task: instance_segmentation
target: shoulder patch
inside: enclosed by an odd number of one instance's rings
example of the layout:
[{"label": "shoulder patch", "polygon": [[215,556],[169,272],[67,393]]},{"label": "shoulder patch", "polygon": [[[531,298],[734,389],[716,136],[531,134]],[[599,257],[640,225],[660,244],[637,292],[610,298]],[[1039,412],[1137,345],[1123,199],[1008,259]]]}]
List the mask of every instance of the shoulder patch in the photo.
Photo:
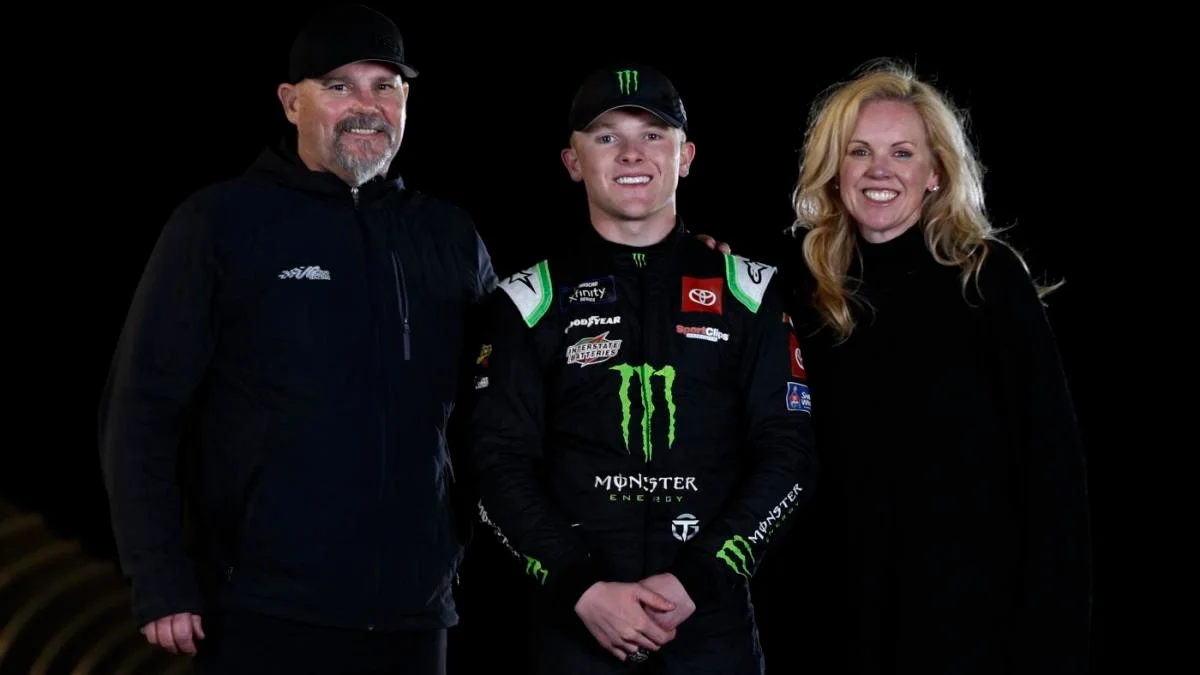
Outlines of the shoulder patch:
[{"label": "shoulder patch", "polygon": [[725,254],[726,279],[730,290],[734,297],[747,307],[753,313],[757,313],[769,283],[777,271],[776,267],[762,263],[734,254]]},{"label": "shoulder patch", "polygon": [[547,261],[544,260],[531,267],[527,268],[499,281],[498,287],[507,293],[521,314],[527,326],[532,328],[545,314],[552,302],[553,290]]}]

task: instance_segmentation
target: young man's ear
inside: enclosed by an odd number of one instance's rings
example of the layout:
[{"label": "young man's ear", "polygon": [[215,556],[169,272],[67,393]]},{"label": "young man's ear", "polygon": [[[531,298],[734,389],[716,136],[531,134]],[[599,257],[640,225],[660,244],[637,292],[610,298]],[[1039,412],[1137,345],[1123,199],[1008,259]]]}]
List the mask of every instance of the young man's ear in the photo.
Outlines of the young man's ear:
[{"label": "young man's ear", "polygon": [[570,177],[574,182],[578,182],[582,181],[582,171],[578,157],[574,149],[570,147],[562,149],[560,155],[563,163],[567,170]]},{"label": "young man's ear", "polygon": [[681,177],[686,177],[689,173],[691,164],[694,159],[696,150],[694,142],[684,140],[681,145],[681,149],[679,175]]},{"label": "young man's ear", "polygon": [[299,92],[297,86],[289,83],[283,83],[278,86],[277,91],[277,96],[280,101],[287,119],[293,124],[297,124],[298,118],[298,108]]}]

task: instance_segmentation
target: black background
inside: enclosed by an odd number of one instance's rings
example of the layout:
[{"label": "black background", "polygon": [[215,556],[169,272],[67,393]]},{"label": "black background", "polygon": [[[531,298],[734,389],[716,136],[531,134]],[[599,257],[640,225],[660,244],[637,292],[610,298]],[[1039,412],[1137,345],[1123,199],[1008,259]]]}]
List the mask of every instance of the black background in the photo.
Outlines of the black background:
[{"label": "black background", "polygon": [[[681,182],[679,203],[689,228],[745,248],[759,246],[792,221],[789,201],[809,104],[819,92],[871,57],[905,58],[969,112],[969,130],[985,166],[989,212],[1040,278],[1068,282],[1050,298],[1048,312],[1057,333],[1088,449],[1096,557],[1095,672],[1115,672],[1111,664],[1130,649],[1128,634],[1115,628],[1120,549],[1115,522],[1135,481],[1124,469],[1114,424],[1111,352],[1096,337],[1111,335],[1111,308],[1120,288],[1107,258],[1124,244],[1096,234],[1095,207],[1097,186],[1064,117],[1102,129],[1103,123],[1081,118],[1080,105],[1094,95],[1079,73],[1079,57],[1052,25],[988,38],[945,31],[930,39],[894,25],[873,29],[850,20],[804,21],[769,12],[688,9],[612,7],[585,14],[507,6],[471,14],[459,7],[402,7],[380,3],[398,19],[419,78],[411,84],[407,133],[397,161],[407,184],[462,205],[473,215],[501,274],[541,257],[562,236],[587,223],[582,187],[569,181],[559,159],[568,102],[583,74],[611,59],[647,59],[668,73],[684,96],[698,152],[691,174]],[[274,89],[285,73],[287,47],[308,2],[255,5],[181,5],[145,11],[85,9],[78,21],[102,21],[105,27],[67,45],[55,55],[69,69],[65,84],[50,76],[23,100],[34,144],[39,112],[70,119],[64,139],[73,159],[72,176],[33,176],[33,188],[13,201],[55,217],[38,230],[38,250],[62,251],[37,281],[43,291],[17,307],[32,327],[26,354],[52,349],[53,358],[13,361],[13,371],[33,372],[29,385],[15,388],[26,404],[16,409],[55,412],[48,421],[37,412],[17,421],[5,458],[15,465],[3,472],[5,498],[43,513],[61,536],[80,539],[95,556],[113,557],[95,444],[95,413],[100,389],[129,300],[159,229],[181,199],[203,185],[241,172],[284,123]],[[489,604],[480,594],[463,602],[468,609]]]}]

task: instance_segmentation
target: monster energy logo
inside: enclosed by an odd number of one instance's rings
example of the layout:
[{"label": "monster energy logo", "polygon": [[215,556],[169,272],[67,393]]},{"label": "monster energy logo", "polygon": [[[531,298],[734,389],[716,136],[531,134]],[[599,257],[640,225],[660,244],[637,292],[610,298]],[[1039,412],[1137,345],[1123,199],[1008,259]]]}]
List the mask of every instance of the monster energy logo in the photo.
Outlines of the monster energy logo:
[{"label": "monster energy logo", "polygon": [[636,267],[644,267],[646,259],[644,253],[633,253],[632,258],[634,262]]},{"label": "monster energy logo", "polygon": [[491,520],[481,500],[477,504],[478,511],[481,522],[490,526],[502,545],[517,558],[525,560],[525,572],[536,579],[543,585],[545,585],[548,573],[540,561],[530,556],[522,554],[515,550],[506,536],[495,522]]},{"label": "monster energy logo", "polygon": [[748,579],[752,574],[750,567],[755,561],[749,542],[740,535],[735,535],[731,538],[726,540],[716,554],[717,558],[722,560],[736,573]]},{"label": "monster energy logo", "polygon": [[545,585],[548,572],[543,566],[540,561],[527,555],[525,556],[526,564],[525,572],[538,580],[540,584]]},{"label": "monster energy logo", "polygon": [[616,71],[619,89],[622,94],[627,95],[638,90],[638,70],[622,70]]},{"label": "monster energy logo", "polygon": [[663,393],[668,413],[668,448],[673,446],[675,435],[675,418],[676,408],[673,398],[673,386],[675,378],[675,369],[670,365],[657,370],[649,364],[638,366],[619,364],[609,369],[620,373],[621,381],[619,395],[622,411],[621,429],[626,449],[629,450],[629,427],[631,419],[631,401],[629,395],[631,380],[634,375],[638,375],[641,386],[641,399],[643,406],[643,413],[641,422],[642,438],[642,449],[645,461],[649,464],[653,453],[653,443],[651,433],[651,420],[656,409],[652,388],[653,379],[655,375],[662,377],[664,389]]}]

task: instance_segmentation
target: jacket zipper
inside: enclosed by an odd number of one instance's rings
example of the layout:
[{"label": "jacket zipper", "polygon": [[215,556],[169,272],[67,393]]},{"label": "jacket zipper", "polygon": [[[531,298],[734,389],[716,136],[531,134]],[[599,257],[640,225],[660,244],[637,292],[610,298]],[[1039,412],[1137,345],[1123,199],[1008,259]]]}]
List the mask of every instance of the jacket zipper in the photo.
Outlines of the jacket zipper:
[{"label": "jacket zipper", "polygon": [[410,326],[409,322],[407,288],[403,268],[395,251],[391,251],[391,257],[394,280],[396,287],[398,309],[402,320],[403,328],[403,339],[404,357],[406,361],[410,360]]},{"label": "jacket zipper", "polygon": [[[376,499],[376,508],[381,511],[383,507],[387,459],[388,434],[387,405],[380,415],[382,439],[380,457],[380,470],[378,488]],[[374,598],[378,598],[381,584],[381,554],[378,550],[374,558],[373,578]],[[356,215],[358,215],[359,199],[359,187],[351,187],[351,194]],[[375,328],[376,348],[382,354],[383,344],[380,328],[377,323]],[[390,402],[391,383],[387,376],[386,364],[381,370],[387,384],[388,398]],[[375,625],[372,621],[366,627],[368,631],[375,631]],[[382,533],[376,540],[382,541]]]},{"label": "jacket zipper", "polygon": [[[630,258],[635,267],[634,274],[640,299],[639,319],[641,332],[639,348],[639,359],[635,363],[640,363],[643,371],[639,376],[639,380],[646,377],[645,365],[649,363],[651,368],[661,368],[662,364],[656,362],[652,363],[647,334],[650,330],[651,320],[647,315],[651,298],[647,288],[649,286],[643,258],[640,265],[637,254],[631,254]],[[645,542],[649,541],[650,531],[651,506],[648,502],[641,512],[643,529],[641,555],[643,566],[643,576],[649,575],[649,551]],[[642,403],[642,429],[647,431],[643,437],[643,444],[653,444],[653,438],[649,430],[653,429],[648,414],[650,402],[643,398]],[[652,388],[642,387],[649,396],[653,396]],[[652,471],[647,463],[646,470]],[[641,451],[647,451],[644,446]]]}]

